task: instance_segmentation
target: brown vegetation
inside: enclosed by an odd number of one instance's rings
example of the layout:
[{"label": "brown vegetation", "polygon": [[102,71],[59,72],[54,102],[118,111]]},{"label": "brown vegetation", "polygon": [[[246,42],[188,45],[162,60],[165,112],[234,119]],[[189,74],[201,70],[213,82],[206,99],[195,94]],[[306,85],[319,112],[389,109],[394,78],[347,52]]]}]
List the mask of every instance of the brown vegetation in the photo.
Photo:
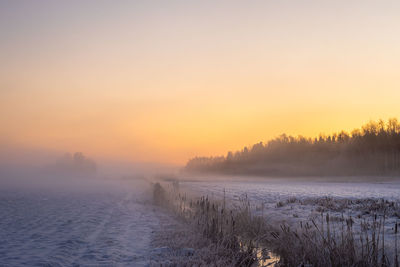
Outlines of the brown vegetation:
[{"label": "brown vegetation", "polygon": [[[277,225],[269,218],[268,209],[258,216],[251,207],[250,202],[246,196],[240,199],[239,205],[228,204],[225,199],[221,200],[211,200],[207,197],[191,198],[181,193],[176,187],[166,191],[164,204],[186,223],[190,225],[219,248],[229,252],[232,258],[231,265],[242,266],[250,266],[256,262],[261,262],[263,258],[261,251],[271,251],[278,255],[276,266],[381,266],[398,266],[397,235],[397,223],[392,227],[395,240],[395,248],[389,247],[385,241],[385,222],[387,208],[393,206],[388,202],[375,202],[379,206],[370,212],[375,212],[371,219],[359,221],[360,225],[355,225],[356,223],[351,216],[347,217],[342,214],[341,218],[331,218],[330,213],[321,213],[320,219],[312,219],[300,222],[298,226],[292,227],[283,223]],[[345,202],[336,204],[330,198],[315,200],[319,206],[336,209],[336,205],[340,207],[349,204]],[[299,200],[293,198],[279,205],[294,203]]]}]

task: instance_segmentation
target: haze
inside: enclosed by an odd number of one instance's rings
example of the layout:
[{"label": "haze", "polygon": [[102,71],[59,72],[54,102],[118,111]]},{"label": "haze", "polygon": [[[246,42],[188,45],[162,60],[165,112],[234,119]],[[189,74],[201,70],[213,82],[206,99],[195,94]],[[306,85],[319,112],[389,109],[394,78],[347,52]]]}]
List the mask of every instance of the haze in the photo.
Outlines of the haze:
[{"label": "haze", "polygon": [[184,1],[3,1],[0,4],[0,113],[0,140],[5,154],[16,149],[64,152],[82,151],[91,157],[125,161],[170,163],[183,165],[188,159],[198,155],[217,155],[275,137],[282,133],[314,136],[322,132],[328,133],[355,128],[370,119],[399,117],[400,82],[399,78],[400,60],[400,3],[395,1],[255,1],[251,3],[242,1],[200,1],[196,3]]}]

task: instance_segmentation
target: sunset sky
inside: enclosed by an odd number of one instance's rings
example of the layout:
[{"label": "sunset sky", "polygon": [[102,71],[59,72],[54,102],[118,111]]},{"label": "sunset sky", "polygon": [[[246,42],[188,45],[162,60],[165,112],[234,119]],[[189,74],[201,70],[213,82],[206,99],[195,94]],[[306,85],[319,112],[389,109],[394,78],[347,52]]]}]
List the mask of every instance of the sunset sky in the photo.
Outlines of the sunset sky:
[{"label": "sunset sky", "polygon": [[311,136],[356,128],[372,119],[400,117],[400,1],[165,1],[10,1],[0,1],[0,143],[8,147],[37,148],[54,151],[81,151],[93,157],[142,162],[159,162],[182,164],[195,155],[218,155],[261,141],[266,141],[282,133]]}]

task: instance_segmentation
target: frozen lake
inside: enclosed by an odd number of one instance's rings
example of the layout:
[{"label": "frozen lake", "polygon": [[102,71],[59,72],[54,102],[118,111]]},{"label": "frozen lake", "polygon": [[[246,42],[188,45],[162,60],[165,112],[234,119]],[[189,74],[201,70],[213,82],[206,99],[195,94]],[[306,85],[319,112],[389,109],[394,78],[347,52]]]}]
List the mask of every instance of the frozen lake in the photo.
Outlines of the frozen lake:
[{"label": "frozen lake", "polygon": [[77,186],[73,188],[64,187],[27,189],[15,188],[0,189],[0,266],[133,266],[146,266],[149,262],[148,254],[151,249],[150,245],[152,232],[159,224],[151,205],[146,203],[149,195],[138,189],[138,184],[115,185],[108,182],[100,185],[83,187]]}]

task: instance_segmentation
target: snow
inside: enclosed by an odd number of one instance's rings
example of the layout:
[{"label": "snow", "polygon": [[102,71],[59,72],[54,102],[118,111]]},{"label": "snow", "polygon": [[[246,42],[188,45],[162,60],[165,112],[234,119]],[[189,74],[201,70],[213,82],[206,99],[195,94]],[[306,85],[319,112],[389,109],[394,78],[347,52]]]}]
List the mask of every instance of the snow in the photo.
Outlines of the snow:
[{"label": "snow", "polygon": [[370,198],[384,198],[388,200],[400,200],[400,182],[377,182],[373,183],[369,182],[318,182],[289,180],[269,179],[261,181],[236,181],[232,180],[226,181],[217,181],[215,182],[209,181],[182,182],[181,185],[192,191],[202,194],[206,194],[218,196],[222,196],[225,189],[226,196],[237,200],[242,194],[246,194],[251,200],[255,201],[274,202],[291,197],[305,198],[326,196],[330,197],[347,198],[352,198],[356,199],[369,197]]},{"label": "snow", "polygon": [[[196,196],[207,196],[212,200],[222,200],[225,194],[226,201],[234,205],[238,204],[244,198],[249,200],[253,213],[262,216],[272,225],[280,225],[284,224],[296,228],[302,223],[314,220],[322,224],[322,220],[328,212],[331,219],[332,227],[340,230],[342,215],[345,219],[351,217],[354,222],[353,229],[357,235],[361,230],[361,222],[365,221],[372,223],[375,213],[378,217],[378,221],[382,220],[385,213],[385,237],[386,245],[392,248],[395,236],[394,227],[400,217],[400,181],[380,182],[343,182],[299,181],[287,179],[270,179],[246,181],[233,179],[212,181],[209,177],[207,181],[185,181],[180,183],[180,190]],[[387,255],[393,255],[393,249],[391,249]]]},{"label": "snow", "polygon": [[[227,181],[195,181],[181,182],[180,186],[182,190],[187,191],[199,196],[204,195],[208,195],[211,199],[220,200],[225,196],[227,200],[231,200],[232,203],[236,203],[245,197],[249,200],[255,211],[260,215],[264,210],[269,220],[274,220],[279,223],[295,223],[301,220],[305,220],[319,216],[321,211],[328,212],[332,215],[338,217],[342,215],[363,218],[372,216],[373,212],[368,213],[365,217],[369,205],[377,203],[382,199],[395,202],[394,209],[399,209],[400,195],[400,182],[394,182],[377,183],[365,182],[354,182],[350,183],[340,182],[322,182],[300,181],[272,179],[267,179],[262,181],[235,181],[231,180]],[[392,214],[386,214],[393,217],[388,219],[387,222],[392,227],[398,218]],[[324,205],[327,201],[330,206]]]},{"label": "snow", "polygon": [[143,183],[126,183],[122,186],[118,183],[108,182],[94,186],[70,187],[24,189],[18,188],[0,188],[0,266],[71,266],[75,265],[94,266],[148,266],[150,259],[152,234],[159,226],[158,216],[149,201],[150,194],[146,191]]},{"label": "snow", "polygon": [[[144,180],[126,181],[78,181],[48,185],[47,181],[41,185],[24,187],[18,186],[0,187],[0,266],[72,266],[76,265],[91,266],[150,266],[168,262],[168,255],[173,254],[170,247],[161,246],[153,240],[168,227],[169,216],[151,204],[150,184]],[[382,198],[398,203],[400,199],[400,182],[372,183],[346,183],[294,181],[282,181],[278,179],[249,181],[214,181],[180,182],[181,192],[191,192],[197,195],[207,195],[213,199],[222,199],[224,195],[234,204],[246,194],[255,211],[269,219],[292,224],[320,215],[316,210],[319,198],[330,197],[335,200],[344,199],[378,199]],[[355,203],[343,209],[345,216],[351,215],[355,220],[360,211]],[[397,221],[397,217],[391,217],[386,220],[387,233],[392,235],[393,224]],[[193,248],[181,248],[178,252],[184,255],[193,255]],[[333,216],[340,216],[342,211],[327,210]],[[276,204],[280,201],[285,204],[281,206]],[[294,202],[288,200],[296,198]]]}]

